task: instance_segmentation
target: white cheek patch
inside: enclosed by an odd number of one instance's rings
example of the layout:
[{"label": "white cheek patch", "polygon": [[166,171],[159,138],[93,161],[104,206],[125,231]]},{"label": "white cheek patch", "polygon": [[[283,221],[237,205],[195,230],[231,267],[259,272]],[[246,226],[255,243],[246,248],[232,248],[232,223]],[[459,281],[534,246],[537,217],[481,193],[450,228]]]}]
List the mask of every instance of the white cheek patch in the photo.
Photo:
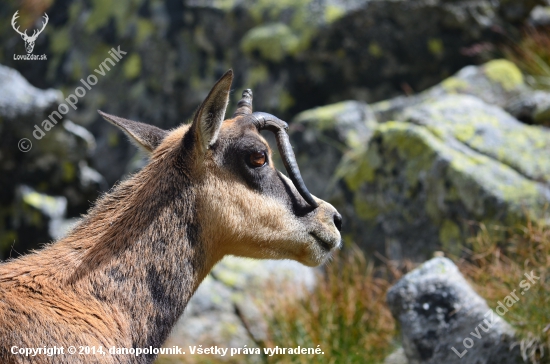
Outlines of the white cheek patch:
[{"label": "white cheek patch", "polygon": [[[208,195],[203,198],[208,205],[208,209],[212,212],[212,217],[224,222],[224,227],[231,236],[243,239],[261,241],[266,243],[279,241],[293,241],[305,232],[305,225],[278,199],[274,197],[263,195],[249,188],[241,183],[233,183],[216,178],[208,183]],[[230,175],[224,173],[224,178]],[[211,223],[217,224],[216,220]]]}]

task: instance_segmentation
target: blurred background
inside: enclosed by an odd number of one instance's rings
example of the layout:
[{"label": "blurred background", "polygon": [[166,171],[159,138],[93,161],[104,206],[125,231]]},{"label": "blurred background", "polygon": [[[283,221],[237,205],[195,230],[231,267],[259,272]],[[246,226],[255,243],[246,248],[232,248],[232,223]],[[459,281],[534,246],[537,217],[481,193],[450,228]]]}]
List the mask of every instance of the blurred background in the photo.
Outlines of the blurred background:
[{"label": "blurred background", "polygon": [[[122,133],[98,117],[96,109],[169,129],[188,121],[217,79],[231,67],[235,73],[230,114],[245,88],[254,90],[254,109],[271,113],[290,123],[290,135],[305,182],[312,193],[332,203],[344,215],[344,249],[326,268],[314,270],[289,262],[262,262],[232,258],[222,261],[205,281],[166,345],[239,347],[323,347],[324,355],[163,356],[157,363],[231,362],[410,363],[455,363],[550,362],[548,271],[550,247],[547,213],[550,195],[550,4],[545,0],[165,0],[11,0],[0,3],[0,259],[10,259],[63,236],[98,196],[126,175],[137,171],[147,162]],[[484,309],[497,307],[531,270],[539,277],[516,305],[508,305],[507,322],[491,330],[483,343],[469,348],[463,339],[483,318]],[[58,124],[43,122],[80,87],[85,92]],[[17,30],[30,34],[41,29],[31,53]],[[469,301],[481,316],[457,314]],[[462,358],[450,349],[471,351]],[[45,59],[23,60],[28,53]]]}]

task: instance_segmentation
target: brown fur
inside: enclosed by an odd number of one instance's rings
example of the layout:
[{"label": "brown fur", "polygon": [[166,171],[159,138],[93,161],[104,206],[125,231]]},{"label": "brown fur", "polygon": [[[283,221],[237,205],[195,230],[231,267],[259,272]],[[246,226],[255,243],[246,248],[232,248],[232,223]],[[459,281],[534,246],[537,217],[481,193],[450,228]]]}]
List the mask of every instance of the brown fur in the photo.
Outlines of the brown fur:
[{"label": "brown fur", "polygon": [[255,145],[270,151],[264,139],[251,127],[239,122],[239,118],[223,121],[232,74],[228,72],[215,86],[197,113],[191,126],[184,125],[170,132],[103,114],[110,121],[125,130],[136,143],[152,153],[149,164],[101,198],[82,220],[65,238],[37,251],[0,265],[0,363],[151,363],[156,355],[72,355],[27,357],[10,353],[13,345],[22,348],[52,347],[87,346],[103,347],[104,352],[113,346],[129,348],[161,347],[194,292],[216,262],[228,254],[257,258],[294,259],[311,266],[321,264],[331,253],[319,245],[319,239],[333,249],[340,246],[340,235],[334,224],[336,209],[319,199],[319,208],[310,210],[288,179],[275,171],[271,162],[263,170],[239,172],[230,166],[241,163],[240,152]]}]

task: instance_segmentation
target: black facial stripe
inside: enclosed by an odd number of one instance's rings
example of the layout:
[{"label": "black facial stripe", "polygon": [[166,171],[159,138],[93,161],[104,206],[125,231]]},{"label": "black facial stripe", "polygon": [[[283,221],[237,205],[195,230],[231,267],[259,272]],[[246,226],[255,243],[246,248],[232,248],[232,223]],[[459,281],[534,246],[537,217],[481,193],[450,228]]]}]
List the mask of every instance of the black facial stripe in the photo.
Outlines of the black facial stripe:
[{"label": "black facial stripe", "polygon": [[267,148],[259,135],[253,132],[244,132],[241,138],[223,141],[224,146],[216,151],[224,156],[220,159],[222,168],[226,168],[233,173],[239,176],[251,188],[256,190],[262,194],[273,197],[285,204],[296,216],[303,216],[314,210],[303,199],[291,185],[292,183],[285,180],[276,169],[269,165],[270,159],[269,154],[267,162],[263,167],[251,167],[247,160],[253,152],[263,151],[267,152]]},{"label": "black facial stripe", "polygon": [[284,190],[284,196],[280,196],[290,200],[293,213],[297,216],[304,216],[310,212],[314,210],[314,208],[305,202],[301,196],[296,192],[295,193],[290,185],[293,182],[289,182],[282,177],[282,173],[279,171],[277,171],[277,176],[283,186]]}]

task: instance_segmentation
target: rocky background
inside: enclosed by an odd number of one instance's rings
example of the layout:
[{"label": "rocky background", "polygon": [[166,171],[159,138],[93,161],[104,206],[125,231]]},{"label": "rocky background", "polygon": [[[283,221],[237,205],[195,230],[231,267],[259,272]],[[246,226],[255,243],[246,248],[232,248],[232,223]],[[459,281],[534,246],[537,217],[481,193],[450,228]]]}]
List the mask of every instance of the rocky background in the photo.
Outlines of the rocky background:
[{"label": "rocky background", "polygon": [[[0,9],[0,259],[15,257],[61,236],[100,194],[126,175],[142,167],[144,159],[120,132],[98,117],[97,109],[167,129],[188,121],[217,78],[231,67],[235,72],[233,106],[244,88],[253,88],[255,110],[270,112],[290,122],[291,137],[302,173],[311,192],[334,204],[344,216],[344,239],[348,246],[356,242],[369,257],[377,253],[391,260],[423,262],[439,250],[460,253],[460,246],[480,224],[511,224],[531,218],[542,218],[550,201],[550,118],[550,94],[510,61],[504,59],[503,46],[518,42],[525,27],[543,29],[550,24],[550,9],[544,0],[414,0],[404,1],[334,0],[258,1],[240,0],[135,0],[105,1],[64,0],[24,1],[1,3]],[[313,271],[289,262],[256,262],[230,258],[218,266],[201,287],[169,343],[182,345],[190,340],[228,346],[257,345],[265,339],[266,327],[251,298],[253,290],[267,284],[316,285]],[[403,355],[412,363],[445,361],[432,347],[413,338],[424,325],[402,300],[417,300],[398,287],[417,284],[413,275],[413,283],[402,281],[388,297],[393,314],[402,324]],[[33,130],[89,76],[118,47],[127,53],[106,72],[67,115],[38,141],[32,136]],[[18,9],[21,29],[39,27],[46,11],[50,21],[36,42],[33,54],[47,54],[47,61],[16,61],[13,54],[25,54],[22,40],[9,23]],[[456,297],[474,292],[454,273],[450,273],[461,288],[449,288]],[[33,142],[30,152],[21,152],[17,144],[22,137]],[[487,305],[477,297],[470,302],[481,310]],[[493,357],[498,348],[474,355]],[[455,269],[446,261],[437,261],[447,271]],[[511,336],[508,325],[498,329]],[[444,307],[456,307],[456,300]],[[298,298],[304,291],[292,292]]]}]

